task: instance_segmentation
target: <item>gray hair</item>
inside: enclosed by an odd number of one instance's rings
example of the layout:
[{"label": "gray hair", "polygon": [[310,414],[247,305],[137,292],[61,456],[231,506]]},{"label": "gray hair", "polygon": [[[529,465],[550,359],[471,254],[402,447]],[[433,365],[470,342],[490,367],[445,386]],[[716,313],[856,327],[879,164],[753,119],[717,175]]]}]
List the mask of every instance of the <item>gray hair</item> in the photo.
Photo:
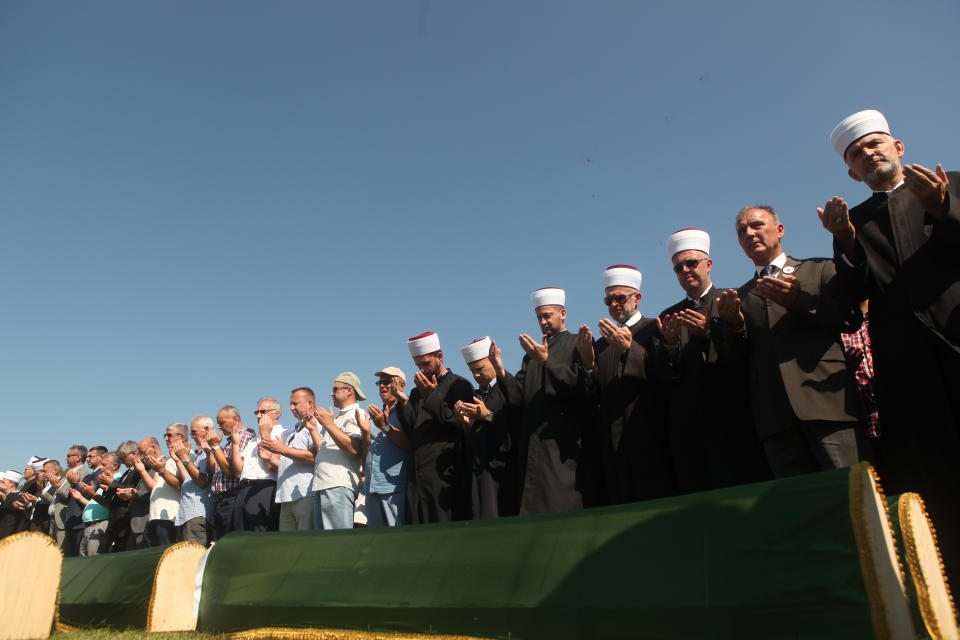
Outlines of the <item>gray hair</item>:
[{"label": "gray hair", "polygon": [[239,410],[234,406],[230,405],[226,405],[220,409],[220,412],[224,412],[231,418],[240,416]]},{"label": "gray hair", "polygon": [[214,420],[210,416],[203,414],[199,414],[194,416],[190,424],[191,426],[195,424],[212,429],[214,426]]},{"label": "gray hair", "polygon": [[114,464],[119,465],[120,461],[120,457],[117,451],[111,451],[106,453],[102,457],[102,462],[109,462]]},{"label": "gray hair", "polygon": [[257,409],[263,403],[267,403],[271,410],[282,411],[282,407],[280,403],[275,399],[271,397],[260,398],[257,402]]},{"label": "gray hair", "polygon": [[128,440],[121,443],[117,448],[116,452],[118,456],[122,459],[127,457],[131,453],[138,452],[138,444],[132,440]]},{"label": "gray hair", "polygon": [[772,206],[760,204],[762,205],[752,205],[741,208],[738,212],[735,219],[735,223],[738,223],[745,214],[753,210],[760,210],[764,211],[770,215],[775,225],[776,224],[780,224],[779,214],[774,210]]},{"label": "gray hair", "polygon": [[187,425],[181,422],[175,422],[167,425],[166,430],[173,428],[179,433],[186,438],[188,433]]}]

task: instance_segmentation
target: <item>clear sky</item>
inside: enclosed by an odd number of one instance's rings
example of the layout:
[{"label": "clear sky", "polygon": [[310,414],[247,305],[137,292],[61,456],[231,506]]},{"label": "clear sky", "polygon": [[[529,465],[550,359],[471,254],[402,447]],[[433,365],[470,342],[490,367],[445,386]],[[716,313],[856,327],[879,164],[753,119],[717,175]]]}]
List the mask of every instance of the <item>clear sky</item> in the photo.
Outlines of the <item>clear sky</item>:
[{"label": "clear sky", "polygon": [[3,436],[0,469],[22,469],[30,454],[62,458],[72,443],[116,447],[122,440],[162,434],[166,425],[234,403],[251,426],[257,397],[274,395],[286,408],[291,388],[308,384],[326,405],[334,376],[354,370],[374,398],[373,371],[394,364],[413,374],[406,338],[432,329],[439,334],[449,367],[467,375],[458,347],[487,334],[501,343],[508,370],[520,366],[519,333],[538,335],[529,295],[538,286],[566,288],[570,328],[606,315],[599,276],[612,263],[634,263],[643,273],[641,312],[653,316],[683,297],[665,250],[665,238],[677,228],[700,227],[712,234],[715,284],[738,287],[751,276],[751,265],[736,243],[732,217],[745,204],[768,203],[782,212],[786,250],[795,257],[830,255],[830,242],[814,211],[835,194],[856,203],[868,196],[828,145],[828,133],[840,118],[863,108],[880,108],[906,146],[905,161],[956,169],[960,4],[956,0],[757,2],[372,1],[366,2],[124,1],[0,2],[0,227],[3,239],[0,391]]}]

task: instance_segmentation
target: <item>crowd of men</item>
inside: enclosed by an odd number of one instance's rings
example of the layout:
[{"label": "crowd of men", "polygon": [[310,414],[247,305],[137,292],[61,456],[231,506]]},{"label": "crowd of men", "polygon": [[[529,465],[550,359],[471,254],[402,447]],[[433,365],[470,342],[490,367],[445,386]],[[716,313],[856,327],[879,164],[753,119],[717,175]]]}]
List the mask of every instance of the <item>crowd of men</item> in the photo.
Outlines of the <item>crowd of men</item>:
[{"label": "crowd of men", "polygon": [[784,224],[771,206],[744,206],[734,218],[737,241],[754,266],[754,275],[738,288],[717,288],[711,280],[710,236],[700,229],[682,229],[668,237],[668,253],[684,297],[652,319],[640,314],[642,273],[630,264],[613,265],[600,274],[607,315],[594,331],[586,325],[568,332],[565,291],[551,287],[532,292],[532,304],[541,337],[519,335],[525,355],[517,374],[507,372],[495,341],[486,336],[459,349],[473,381],[449,371],[438,335],[428,331],[407,342],[416,369],[411,389],[400,366],[388,366],[373,374],[380,401],[367,405],[361,381],[352,371],[339,374],[332,383],[332,411],[317,405],[314,391],[304,386],[290,392],[289,408],[297,422],[290,428],[280,426],[281,403],[271,397],[258,400],[253,427],[248,427],[235,406],[166,427],[163,447],[155,437],[121,443],[117,448],[72,446],[62,469],[58,460],[34,457],[23,471],[3,474],[0,536],[26,529],[49,532],[69,555],[89,555],[189,540],[206,544],[232,531],[285,531],[391,526],[552,512],[651,499],[849,466],[866,459],[875,463],[888,493],[919,491],[938,530],[947,569],[957,575],[957,470],[960,358],[960,265],[951,254],[960,244],[960,179],[954,174],[899,162],[905,151],[881,113],[868,109],[841,120],[829,138],[854,179],[875,190],[874,196],[853,209],[836,197],[817,212],[834,243],[833,258],[793,258],[784,253]]}]

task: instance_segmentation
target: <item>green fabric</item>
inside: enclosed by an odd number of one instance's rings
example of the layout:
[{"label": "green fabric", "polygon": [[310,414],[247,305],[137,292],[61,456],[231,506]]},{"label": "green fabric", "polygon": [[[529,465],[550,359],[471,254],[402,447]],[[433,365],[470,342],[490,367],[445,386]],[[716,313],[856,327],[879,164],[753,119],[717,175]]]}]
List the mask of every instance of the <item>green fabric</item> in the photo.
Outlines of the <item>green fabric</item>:
[{"label": "green fabric", "polygon": [[264,534],[232,533],[216,544],[206,563],[198,630],[225,632],[265,626],[324,627],[363,630],[459,634],[503,638],[767,638],[873,638],[871,619],[849,516],[848,469],[630,505],[548,515],[382,529]]},{"label": "green fabric", "polygon": [[62,623],[77,627],[146,628],[147,614],[157,565],[167,546],[147,549],[79,558],[66,558],[63,563],[61,575],[59,617]]}]

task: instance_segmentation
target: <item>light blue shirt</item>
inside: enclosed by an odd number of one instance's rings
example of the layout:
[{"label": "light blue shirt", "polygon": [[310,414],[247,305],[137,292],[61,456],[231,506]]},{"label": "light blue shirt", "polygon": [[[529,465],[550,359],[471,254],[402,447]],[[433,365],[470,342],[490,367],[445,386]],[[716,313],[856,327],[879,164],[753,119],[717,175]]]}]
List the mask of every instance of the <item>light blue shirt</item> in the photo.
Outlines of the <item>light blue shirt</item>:
[{"label": "light blue shirt", "polygon": [[[178,511],[174,523],[177,527],[197,517],[203,517],[208,520],[212,520],[214,504],[214,497],[209,486],[201,488],[188,473],[181,487]],[[206,453],[202,451],[198,454],[191,452],[188,458],[202,473],[206,474],[207,466]]]},{"label": "light blue shirt", "polygon": [[[402,449],[392,442],[384,431],[372,425],[371,432],[372,438],[364,465],[365,475],[364,494],[388,494],[406,491],[408,467],[410,463],[410,453]],[[401,428],[399,420],[399,410],[395,405],[388,418],[388,423],[397,429]]]}]

